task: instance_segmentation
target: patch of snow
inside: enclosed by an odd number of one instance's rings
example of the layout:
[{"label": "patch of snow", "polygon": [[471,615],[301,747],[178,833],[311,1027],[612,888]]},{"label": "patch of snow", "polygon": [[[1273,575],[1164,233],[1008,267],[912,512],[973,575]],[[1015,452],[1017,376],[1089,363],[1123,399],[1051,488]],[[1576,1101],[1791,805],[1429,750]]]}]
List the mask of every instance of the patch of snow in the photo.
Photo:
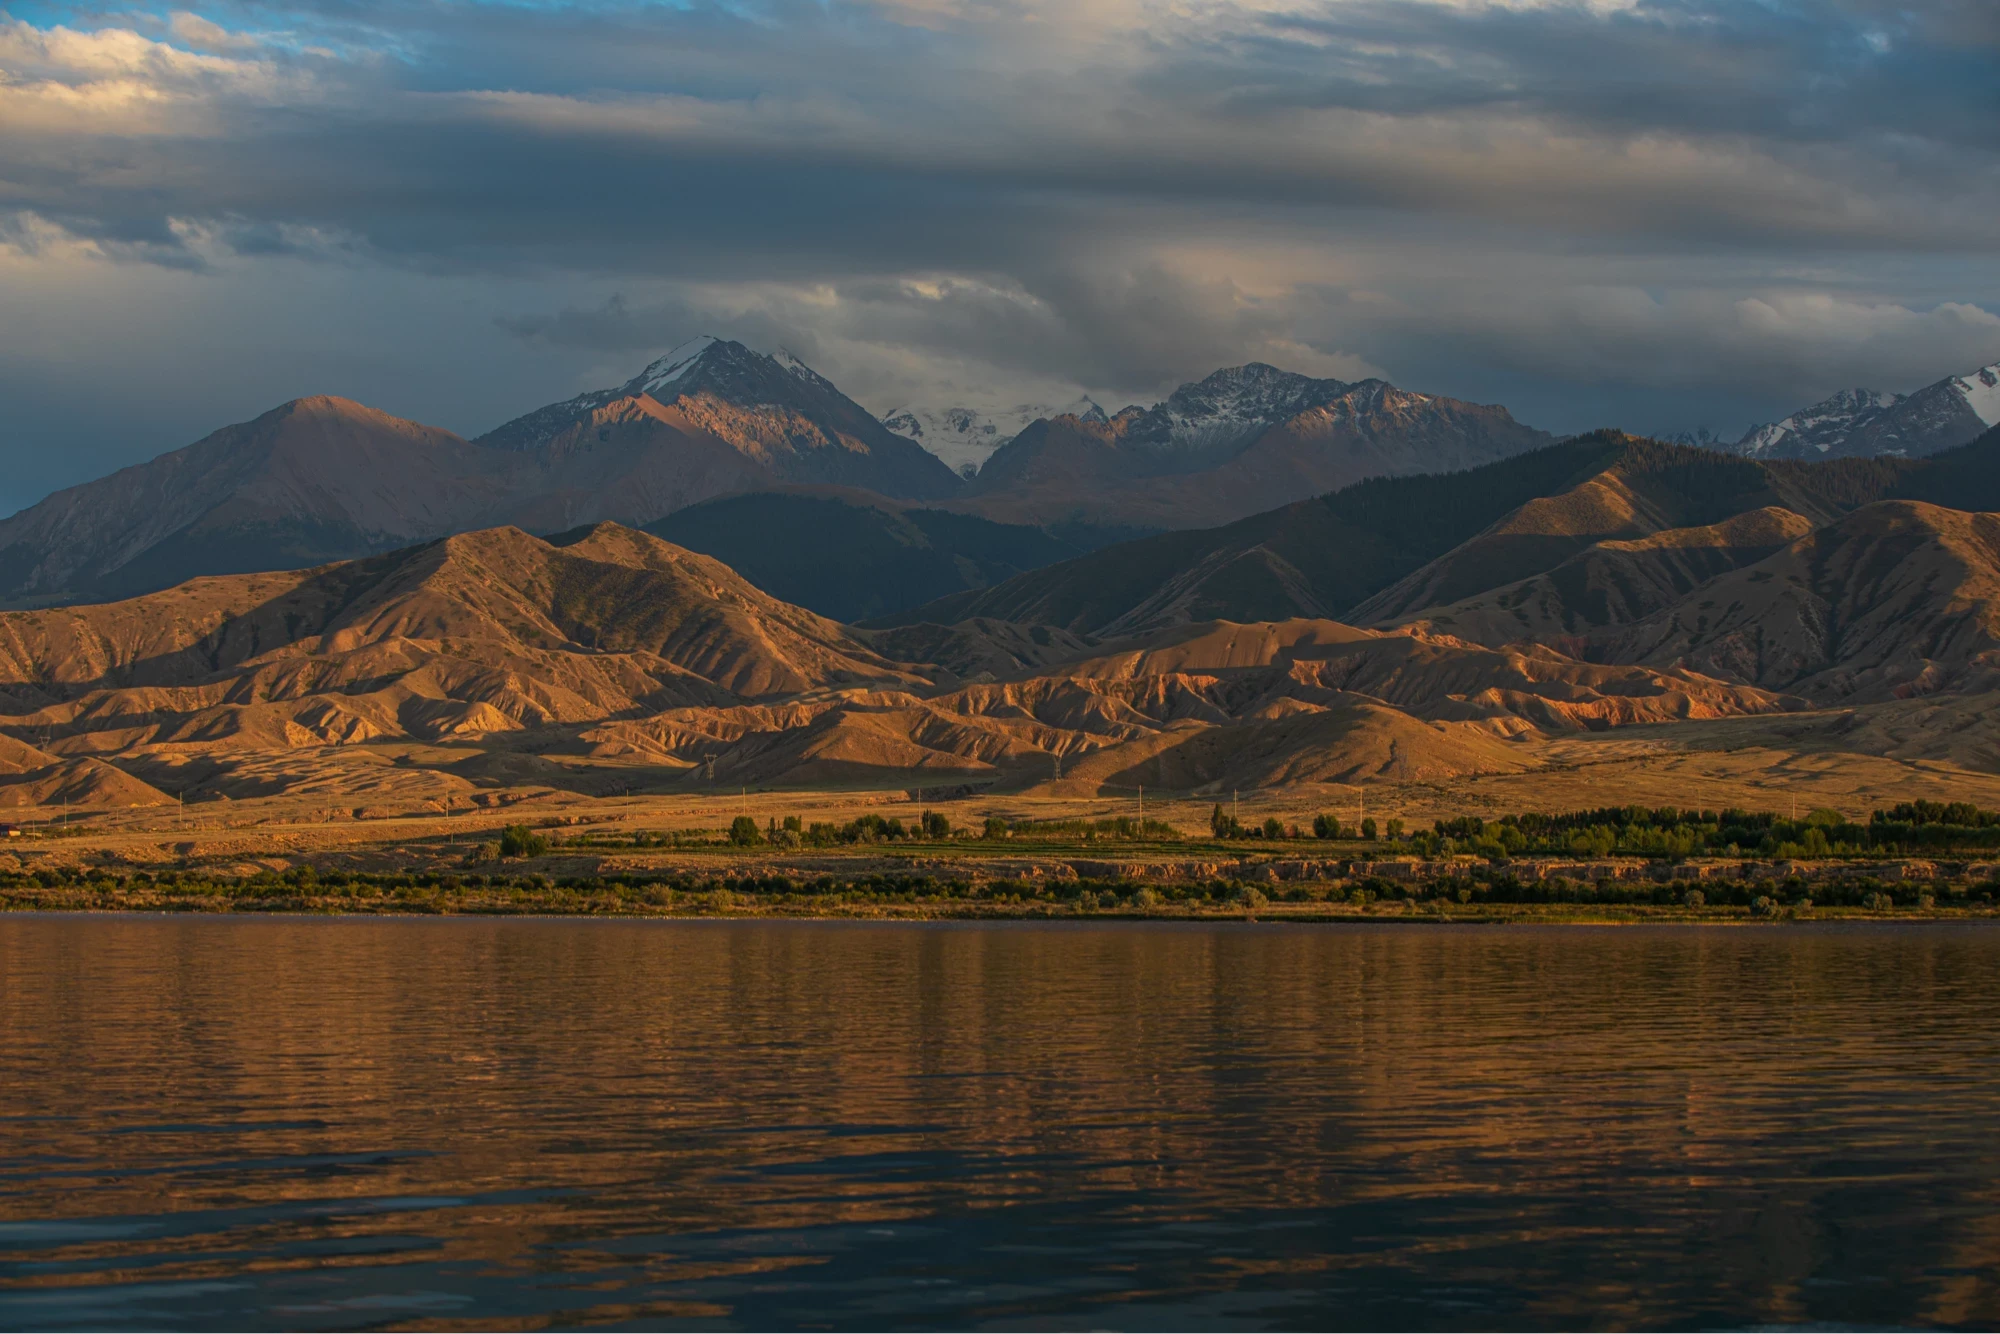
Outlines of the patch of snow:
[{"label": "patch of snow", "polygon": [[962,475],[973,476],[993,453],[1033,422],[1068,415],[1099,422],[1106,419],[1101,407],[1085,395],[1065,404],[1036,403],[980,406],[951,405],[947,406],[906,405],[883,415],[882,422],[888,430],[915,442]]},{"label": "patch of snow", "polygon": [[1843,390],[1823,401],[1779,421],[1753,428],[1736,444],[1736,452],[1749,457],[1794,456],[1805,448],[1822,455],[1836,451],[1854,432],[1904,401],[1904,396],[1861,388]]},{"label": "patch of snow", "polygon": [[705,352],[719,341],[714,336],[703,335],[680,345],[662,357],[649,364],[635,379],[636,392],[651,393],[679,379],[691,370]]},{"label": "patch of snow", "polygon": [[1250,443],[1267,428],[1309,409],[1330,404],[1362,386],[1290,373],[1261,362],[1217,371],[1201,381],[1182,385],[1166,401],[1144,410],[1127,438],[1130,443],[1167,454],[1229,453]]},{"label": "patch of snow", "polygon": [[1965,399],[1972,412],[1989,428],[2000,424],[2000,362],[1969,375],[1954,379],[1951,384]]}]

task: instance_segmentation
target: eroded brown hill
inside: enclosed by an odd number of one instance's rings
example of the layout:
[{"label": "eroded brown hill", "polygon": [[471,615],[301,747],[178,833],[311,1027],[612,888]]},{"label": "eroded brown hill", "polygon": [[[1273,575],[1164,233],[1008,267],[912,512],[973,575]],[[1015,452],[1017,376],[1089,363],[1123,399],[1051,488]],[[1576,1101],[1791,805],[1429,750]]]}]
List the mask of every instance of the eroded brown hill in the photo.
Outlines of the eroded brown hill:
[{"label": "eroded brown hill", "polygon": [[1991,691],[2000,677],[2000,515],[1967,513],[1909,500],[1872,504],[1801,537],[1767,559],[1720,576],[1655,615],[1628,627],[1598,632],[1590,652],[1610,662],[1685,663],[1698,670],[1831,703],[1861,703],[1939,693]]},{"label": "eroded brown hill", "polygon": [[1447,605],[1422,609],[1413,620],[1418,625],[1489,646],[1530,641],[1576,653],[1584,650],[1584,635],[1608,627],[1628,625],[1669,607],[1715,577],[1761,560],[1813,530],[1812,521],[1790,510],[1772,505],[1701,527],[1668,529],[1630,540],[1604,539],[1545,572]]},{"label": "eroded brown hill", "polygon": [[219,794],[323,793],[329,800],[410,785],[439,797],[523,789],[950,781],[1023,786],[1050,782],[1197,786],[1440,776],[1535,766],[1539,742],[1566,733],[1680,719],[1740,716],[1787,708],[1781,695],[1676,669],[1581,662],[1547,650],[1490,649],[1443,637],[1355,629],[1335,622],[1211,623],[1102,646],[1059,631],[998,622],[860,633],[765,595],[719,562],[606,523],[547,541],[510,528],[478,531],[379,557],[288,574],[215,577],[119,604],[0,615],[0,728],[20,750],[0,780],[18,802],[85,785],[113,804]]}]

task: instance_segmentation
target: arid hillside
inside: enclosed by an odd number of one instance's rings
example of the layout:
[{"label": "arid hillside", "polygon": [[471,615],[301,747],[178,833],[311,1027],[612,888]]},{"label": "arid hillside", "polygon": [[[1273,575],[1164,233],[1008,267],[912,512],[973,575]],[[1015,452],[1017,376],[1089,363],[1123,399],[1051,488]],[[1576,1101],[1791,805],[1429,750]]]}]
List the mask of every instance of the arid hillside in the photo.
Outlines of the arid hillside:
[{"label": "arid hillside", "polygon": [[1680,720],[1744,717],[1796,707],[1785,695],[1671,668],[1587,663],[1546,650],[1490,649],[1442,637],[1357,629],[1324,620],[1182,626],[1160,635],[1101,643],[1047,627],[988,622],[856,631],[765,595],[723,564],[633,530],[606,523],[547,541],[513,529],[483,530],[369,559],[283,574],[209,577],[127,602],[0,615],[0,731],[16,747],[0,775],[0,799],[29,804],[70,789],[114,803],[315,793],[332,802],[410,788],[487,803],[535,785],[589,791],[944,780],[1013,789],[1047,784],[1188,786],[1429,778],[1533,768],[1548,738]]},{"label": "arid hillside", "polygon": [[[712,793],[734,788],[936,789],[1078,797],[1365,784],[1462,786],[1686,753],[1715,771],[1788,782],[1868,767],[1869,783],[1989,769],[2000,743],[1985,709],[2000,661],[2000,517],[1895,496],[1941,482],[1975,495],[1996,451],[1990,442],[1917,463],[1860,459],[1822,466],[1738,459],[1604,433],[1459,474],[1374,481],[1220,529],[1132,541],[941,602],[898,624],[845,625],[768,594],[723,562],[612,522],[543,537],[500,526],[301,571],[207,577],[126,601],[0,615],[0,802],[30,805],[267,798],[319,802],[328,811],[509,803],[539,793]],[[1045,535],[861,506],[862,527],[886,552],[936,531],[966,553]],[[760,498],[748,511],[824,506],[832,496]],[[828,552],[829,572],[871,568]],[[773,568],[802,570],[800,547]]]}]

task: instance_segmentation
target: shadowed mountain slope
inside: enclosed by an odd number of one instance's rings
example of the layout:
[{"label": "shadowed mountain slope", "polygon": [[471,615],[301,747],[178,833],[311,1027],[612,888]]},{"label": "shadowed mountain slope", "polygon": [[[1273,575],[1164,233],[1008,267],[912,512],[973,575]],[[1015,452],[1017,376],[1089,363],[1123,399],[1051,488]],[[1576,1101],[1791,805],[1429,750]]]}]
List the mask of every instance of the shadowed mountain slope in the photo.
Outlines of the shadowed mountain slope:
[{"label": "shadowed mountain slope", "polygon": [[1548,571],[1607,540],[1629,541],[1687,526],[1706,526],[1762,509],[1783,508],[1816,523],[1890,493],[1926,466],[1897,460],[1849,460],[1834,464],[1765,463],[1600,431],[1463,473],[1376,480],[1216,529],[1163,534],[1015,577],[989,590],[960,594],[891,619],[899,623],[978,617],[1049,624],[1083,634],[1123,634],[1205,619],[1276,620],[1296,616],[1336,618],[1361,623],[1396,622]]},{"label": "shadowed mountain slope", "polygon": [[902,505],[860,492],[828,494],[764,492],[723,498],[688,508],[645,526],[645,531],[724,561],[771,594],[843,621],[860,621],[892,614],[952,593],[986,587],[1027,570],[1040,568],[1138,534],[1071,524],[1057,529],[996,523],[976,516]]},{"label": "shadowed mountain slope", "polygon": [[1890,492],[1910,469],[1897,461],[1857,460],[1819,466],[1752,461],[1683,446],[1630,438],[1611,465],[1571,487],[1527,502],[1484,531],[1352,609],[1352,618],[1361,623],[1391,623],[1550,571],[1605,541],[1634,541],[1680,529],[1703,530],[1680,541],[1681,550],[1728,543],[1746,535],[1717,525],[1763,510],[1783,509],[1814,525]]},{"label": "shadowed mountain slope", "polygon": [[164,587],[196,575],[291,568],[398,547],[427,536],[486,523],[525,482],[531,466],[470,444],[449,432],[398,419],[342,398],[298,399],[244,424],[225,428],[195,444],[88,484],[59,492],[0,523],[0,596],[13,601],[118,597]]}]

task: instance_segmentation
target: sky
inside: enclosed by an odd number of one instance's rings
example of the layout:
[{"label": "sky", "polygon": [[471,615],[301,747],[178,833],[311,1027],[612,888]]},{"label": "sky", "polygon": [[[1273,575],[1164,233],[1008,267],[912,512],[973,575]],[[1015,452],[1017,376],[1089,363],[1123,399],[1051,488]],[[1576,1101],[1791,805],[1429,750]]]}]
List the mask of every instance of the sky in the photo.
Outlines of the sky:
[{"label": "sky", "polygon": [[793,351],[871,409],[1039,401],[1153,402],[1181,382],[1245,361],[1494,403],[1547,430],[1717,431],[1728,437],[1851,385],[1903,391],[2000,360],[2000,4],[1982,0],[778,0],[478,4],[419,0],[96,8],[0,2],[0,512],[168,449],[307,393],[334,393],[469,435],[577,391],[622,382],[655,353],[702,332]]}]

